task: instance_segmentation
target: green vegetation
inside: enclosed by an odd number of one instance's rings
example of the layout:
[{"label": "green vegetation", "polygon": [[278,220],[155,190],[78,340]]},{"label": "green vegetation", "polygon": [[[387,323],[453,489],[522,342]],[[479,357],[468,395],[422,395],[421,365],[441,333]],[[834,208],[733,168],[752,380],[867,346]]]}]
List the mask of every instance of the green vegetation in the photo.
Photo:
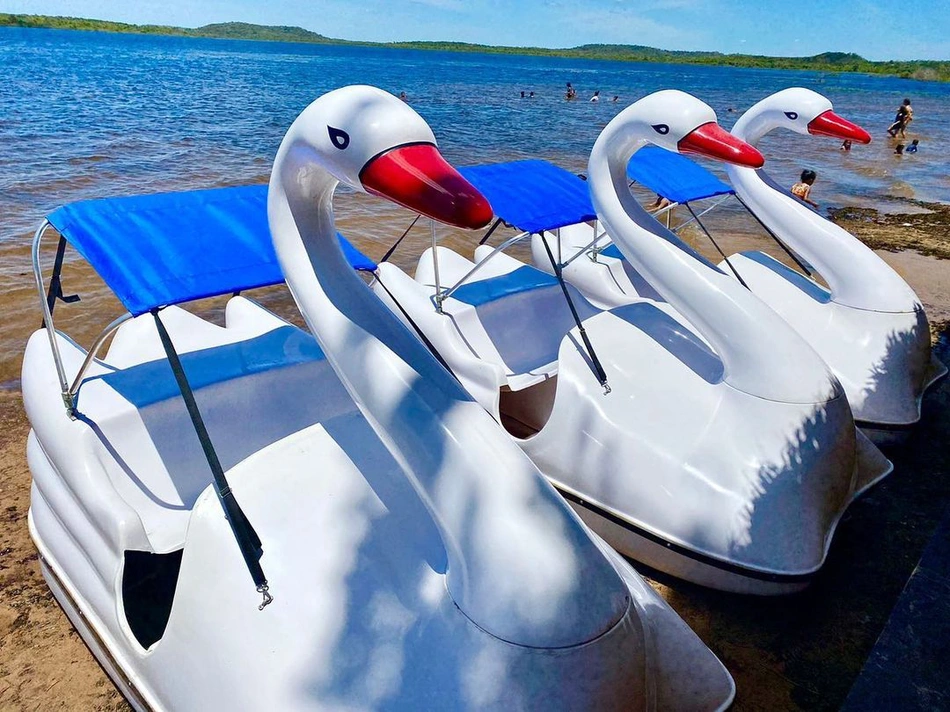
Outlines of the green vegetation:
[{"label": "green vegetation", "polygon": [[426,50],[557,57],[680,64],[804,70],[827,72],[858,72],[927,80],[950,81],[950,61],[896,61],[872,62],[856,54],[831,52],[809,57],[777,57],[696,51],[671,51],[636,45],[610,45],[594,44],[564,49],[551,49],[531,47],[503,47],[453,42],[409,42],[387,43],[356,42],[326,37],[299,27],[265,26],[237,22],[213,24],[197,28],[187,28],[151,25],[133,25],[115,22],[77,18],[5,14],[0,12],[0,26],[9,26],[168,35],[192,37],[387,47]]}]

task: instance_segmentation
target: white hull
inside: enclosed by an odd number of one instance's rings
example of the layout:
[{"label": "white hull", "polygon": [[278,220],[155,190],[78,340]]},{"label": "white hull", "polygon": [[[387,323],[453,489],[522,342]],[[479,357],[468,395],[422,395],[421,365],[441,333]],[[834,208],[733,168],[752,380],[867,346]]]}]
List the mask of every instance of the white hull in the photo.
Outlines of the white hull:
[{"label": "white hull", "polygon": [[[425,253],[413,281],[390,265],[381,265],[380,276],[386,287],[376,290],[398,315],[394,297],[470,391],[512,434],[514,439],[569,500],[585,521],[618,551],[675,576],[726,590],[765,594],[786,593],[802,587],[822,565],[838,519],[857,494],[892,471],[891,464],[856,431],[845,399],[830,392],[826,403],[781,403],[751,396],[722,381],[722,362],[669,305],[639,300],[609,312],[595,313],[574,293],[586,330],[607,373],[611,393],[606,396],[594,377],[577,328],[569,328],[556,352],[547,352],[548,330],[571,320],[559,292],[521,294],[518,308],[532,316],[504,339],[500,320],[514,308],[509,303],[487,310],[450,299],[444,303],[445,317],[431,311],[432,252]],[[450,285],[474,265],[440,247],[441,278]],[[512,273],[523,265],[500,253],[484,266],[485,279]],[[577,498],[592,504],[607,517],[577,506]],[[520,376],[511,368],[514,363],[530,366]],[[720,563],[718,568],[697,561]]]},{"label": "white hull", "polygon": [[814,347],[837,376],[846,392],[858,425],[877,445],[897,444],[906,440],[912,427],[920,420],[922,397],[930,387],[947,373],[947,369],[931,352],[928,321],[922,308],[913,311],[887,312],[858,309],[837,303],[826,290],[767,255],[754,252],[730,256],[730,261],[756,295],[768,303]]},{"label": "white hull", "polygon": [[[414,542],[396,544],[393,535],[419,510],[395,499],[384,468],[367,481],[347,458],[335,465],[328,431],[319,424],[267,447],[228,472],[241,503],[264,538],[265,558],[276,602],[258,614],[256,598],[218,505],[209,489],[197,497],[184,545],[185,553],[173,609],[164,637],[145,651],[137,644],[125,618],[121,596],[122,552],[104,544],[111,528],[107,518],[88,519],[88,504],[80,504],[72,492],[83,479],[105,494],[116,491],[96,457],[79,456],[77,446],[55,467],[34,431],[28,448],[34,481],[29,528],[40,553],[45,576],[54,595],[115,684],[138,711],[228,707],[232,709],[322,709],[330,699],[369,709],[398,698],[411,707],[466,709],[490,707],[571,709],[622,708],[649,688],[659,690],[648,707],[673,710],[699,695],[705,709],[724,709],[734,694],[731,678],[682,621],[619,558],[613,561],[629,589],[631,608],[621,622],[594,644],[566,656],[518,658],[517,649],[478,631],[446,597],[441,576],[404,558],[433,551],[424,526]],[[48,419],[66,425],[68,418],[57,400],[45,336],[39,333],[27,353],[24,391],[33,425],[46,433]],[[328,623],[338,620],[337,598],[356,600],[367,590],[379,590],[378,603],[404,601],[379,620],[384,629],[371,627],[372,608],[343,615],[355,628],[346,634]],[[389,638],[407,646],[405,663],[395,679],[365,658],[356,679],[344,673],[358,651],[384,650]],[[288,327],[240,297],[228,309],[243,337],[264,326]],[[532,682],[537,674],[564,681],[587,669],[599,671],[595,686],[558,684],[541,693]],[[476,652],[491,664],[493,683],[459,688]],[[194,346],[221,331],[191,317],[177,324],[198,330],[190,336],[172,330],[174,339]],[[380,586],[371,572],[385,560],[408,572],[401,583]],[[342,443],[348,453],[360,441],[364,457],[381,465],[382,451],[361,439]],[[134,321],[115,343],[149,349],[132,330],[146,325]],[[320,478],[294,476],[302,462],[319,463]],[[280,472],[281,504],[264,502],[273,495],[271,472]],[[313,382],[302,391],[296,386],[295,400],[308,391],[313,401],[328,398]],[[684,664],[705,670],[692,684],[682,682]],[[649,658],[654,681],[646,685],[636,662]],[[336,649],[336,657],[318,665],[312,658],[315,651]],[[261,468],[262,458],[284,457],[284,464]],[[276,555],[300,562],[285,569]],[[319,454],[311,448],[322,440],[330,449]],[[412,630],[427,631],[414,648]],[[92,410],[91,390],[79,406]],[[87,430],[81,419],[68,427]],[[201,553],[211,543],[221,551]],[[287,405],[271,387],[270,396]],[[210,403],[199,388],[199,402]],[[312,688],[299,687],[310,676]],[[498,679],[497,664],[507,671]],[[294,536],[280,534],[289,526]]]},{"label": "white hull", "polygon": [[[856,420],[870,437],[883,444],[902,440],[920,417],[920,402],[925,391],[948,370],[932,356],[927,316],[915,292],[884,260],[847,231],[818,214],[775,183],[765,172],[732,166],[726,168],[738,196],[766,227],[819,274],[828,286],[827,290],[762,253],[752,252],[731,256],[730,261],[752,290],[786,320],[827,363],[843,385]],[[833,113],[831,101],[817,93],[804,88],[789,88],[765,98],[745,112],[732,129],[732,134],[755,145],[768,132],[781,128],[801,133],[850,138],[848,131],[868,143],[867,133]]]}]

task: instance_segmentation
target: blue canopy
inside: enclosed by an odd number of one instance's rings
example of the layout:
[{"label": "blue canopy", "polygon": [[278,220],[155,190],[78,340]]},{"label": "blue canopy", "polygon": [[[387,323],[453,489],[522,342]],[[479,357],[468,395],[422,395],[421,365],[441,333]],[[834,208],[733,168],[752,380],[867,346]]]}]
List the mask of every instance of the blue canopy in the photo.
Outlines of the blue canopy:
[{"label": "blue canopy", "polygon": [[[255,185],[195,191],[81,201],[59,208],[47,217],[51,225],[88,261],[128,310],[135,316],[154,308],[284,282],[272,243],[267,218],[267,185]],[[345,254],[354,269],[372,271],[377,266],[338,234]]]},{"label": "blue canopy", "polygon": [[627,174],[629,178],[647,187],[654,192],[675,203],[685,203],[718,195],[733,194],[735,191],[704,168],[682,155],[654,146],[646,146],[635,152],[628,165]]},{"label": "blue canopy", "polygon": [[462,168],[460,172],[488,199],[497,217],[525,232],[536,233],[596,218],[586,182],[568,171],[542,160],[527,160]]}]

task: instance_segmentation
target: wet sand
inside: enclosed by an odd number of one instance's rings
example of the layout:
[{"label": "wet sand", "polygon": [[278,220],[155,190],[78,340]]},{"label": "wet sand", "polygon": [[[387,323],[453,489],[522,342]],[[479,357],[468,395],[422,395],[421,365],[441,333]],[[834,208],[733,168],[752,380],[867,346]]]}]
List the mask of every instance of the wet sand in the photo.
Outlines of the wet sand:
[{"label": "wet sand", "polygon": [[[896,472],[856,502],[841,522],[823,572],[806,592],[786,598],[762,599],[717,593],[654,573],[651,582],[724,662],[737,683],[736,710],[837,709],[852,685],[931,534],[950,503],[950,451],[950,380],[926,396],[923,421],[907,445],[890,453]],[[27,530],[30,479],[24,452],[28,426],[14,375],[23,341],[39,319],[35,310],[18,319],[16,343],[4,343],[3,374],[8,378],[0,391],[0,710],[122,710],[129,709],[66,619],[39,574],[37,556]],[[939,355],[950,361],[950,258],[950,233],[932,218],[913,229],[923,235],[913,247],[929,250],[929,256],[905,249],[908,217],[844,214],[835,218],[872,246],[912,284],[931,316]],[[90,291],[91,277],[72,264],[72,283],[85,287],[85,310],[95,310],[96,318],[80,329],[85,344],[118,307],[100,292]],[[767,247],[760,235],[735,233],[720,242],[727,254],[742,249]],[[378,258],[389,242],[360,232],[355,218],[348,233],[363,250]],[[427,229],[410,237],[397,262],[406,269],[428,241]],[[262,302],[286,315],[293,315],[293,306],[282,287],[265,291]],[[468,255],[475,243],[471,235],[445,234],[445,242]],[[71,332],[82,323],[73,304],[56,323]],[[393,213],[387,234],[398,237],[405,214]],[[201,306],[203,314],[218,316],[222,302],[213,300]],[[33,300],[27,288],[12,294],[3,289],[6,300]],[[700,235],[689,233],[687,237],[712,258]],[[777,248],[768,247],[770,254],[781,257]]]}]

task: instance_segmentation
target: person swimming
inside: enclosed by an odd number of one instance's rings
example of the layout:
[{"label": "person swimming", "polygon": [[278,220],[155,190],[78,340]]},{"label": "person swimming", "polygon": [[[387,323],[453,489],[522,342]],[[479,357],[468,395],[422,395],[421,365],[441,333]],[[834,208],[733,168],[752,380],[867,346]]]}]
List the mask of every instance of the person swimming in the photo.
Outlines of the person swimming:
[{"label": "person swimming", "polygon": [[850,152],[852,148],[852,140],[846,138],[841,145],[840,149],[846,152]]},{"label": "person swimming", "polygon": [[800,176],[800,181],[794,184],[791,188],[790,192],[796,197],[815,208],[819,208],[818,204],[810,199],[810,191],[817,177],[815,170],[805,169]]},{"label": "person swimming", "polygon": [[918,152],[919,139],[914,139],[905,149],[905,153],[914,154]]},{"label": "person swimming", "polygon": [[600,100],[600,91],[598,90],[597,89],[589,100],[591,102],[599,102]]}]

